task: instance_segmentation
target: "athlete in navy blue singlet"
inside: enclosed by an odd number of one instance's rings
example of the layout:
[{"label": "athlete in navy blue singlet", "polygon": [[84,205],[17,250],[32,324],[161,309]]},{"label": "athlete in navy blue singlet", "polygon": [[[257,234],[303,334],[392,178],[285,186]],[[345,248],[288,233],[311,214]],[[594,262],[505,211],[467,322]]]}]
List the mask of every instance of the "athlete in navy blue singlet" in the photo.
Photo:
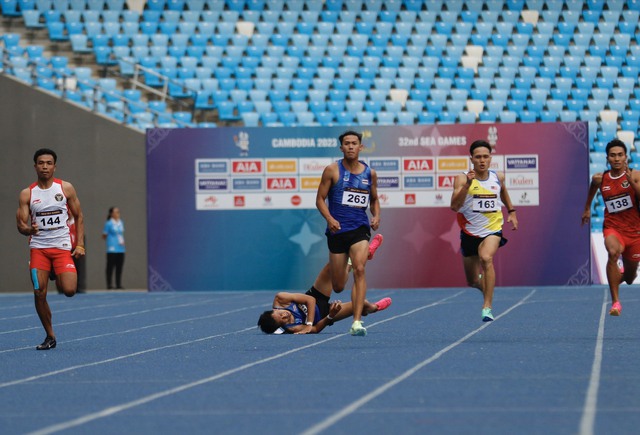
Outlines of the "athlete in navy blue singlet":
[{"label": "athlete in navy blue singlet", "polygon": [[[352,131],[347,131],[340,136],[340,149],[343,153],[342,159],[327,166],[323,172],[316,200],[317,207],[327,222],[326,234],[330,255],[329,259],[332,277],[333,290],[338,293],[344,289],[344,281],[345,267],[350,257],[352,262],[355,284],[351,297],[353,305],[353,323],[350,331],[352,335],[362,336],[366,335],[366,330],[362,324],[361,318],[367,289],[365,274],[365,266],[368,256],[368,243],[371,237],[371,229],[377,230],[379,226],[380,212],[377,190],[377,173],[358,158],[363,149],[362,134]],[[370,209],[370,220],[367,214],[367,209]]]}]

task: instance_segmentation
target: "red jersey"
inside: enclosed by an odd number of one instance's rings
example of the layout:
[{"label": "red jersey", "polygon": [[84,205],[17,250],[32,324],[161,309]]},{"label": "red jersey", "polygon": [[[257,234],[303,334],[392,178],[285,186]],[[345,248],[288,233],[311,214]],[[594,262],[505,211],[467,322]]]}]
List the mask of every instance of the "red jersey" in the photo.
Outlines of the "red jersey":
[{"label": "red jersey", "polygon": [[619,176],[615,178],[611,176],[609,171],[604,171],[600,190],[605,206],[605,215],[603,229],[614,229],[622,234],[635,236],[640,235],[640,212],[638,209],[638,202],[635,191],[624,172]]}]

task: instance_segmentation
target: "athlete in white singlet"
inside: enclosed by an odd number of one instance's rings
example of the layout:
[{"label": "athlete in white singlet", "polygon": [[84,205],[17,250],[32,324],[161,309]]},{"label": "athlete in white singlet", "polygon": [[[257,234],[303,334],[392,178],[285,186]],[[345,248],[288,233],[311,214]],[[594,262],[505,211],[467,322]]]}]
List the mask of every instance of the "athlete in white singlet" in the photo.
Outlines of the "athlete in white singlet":
[{"label": "athlete in white singlet", "polygon": [[461,248],[465,273],[468,284],[481,290],[484,296],[482,312],[482,321],[493,321],[492,303],[495,281],[493,258],[499,247],[505,244],[506,240],[502,235],[503,220],[502,207],[506,207],[508,211],[507,221],[511,223],[515,231],[518,227],[517,217],[506,188],[504,175],[489,170],[491,162],[491,147],[486,141],[478,140],[471,144],[470,153],[473,169],[456,177],[451,202],[451,208],[458,213],[457,217],[461,230]]},{"label": "athlete in white singlet", "polygon": [[56,339],[52,328],[51,311],[46,298],[50,272],[53,268],[63,293],[70,298],[77,290],[77,274],[73,259],[85,255],[84,246],[79,244],[72,249],[72,237],[68,223],[72,218],[75,222],[75,240],[84,240],[84,232],[83,215],[75,189],[70,183],[54,178],[57,157],[54,151],[47,149],[39,149],[33,156],[38,180],[20,193],[17,214],[17,228],[20,233],[29,237],[30,255],[30,270],[34,291],[36,310],[47,335],[43,343],[37,346],[37,350],[48,350],[56,347]]}]

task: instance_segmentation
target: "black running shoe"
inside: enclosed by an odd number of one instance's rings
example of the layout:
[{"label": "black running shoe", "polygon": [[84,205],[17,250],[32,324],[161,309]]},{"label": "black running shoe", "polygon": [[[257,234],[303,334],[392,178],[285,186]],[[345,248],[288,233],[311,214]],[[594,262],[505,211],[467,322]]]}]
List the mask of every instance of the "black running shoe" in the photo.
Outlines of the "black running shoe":
[{"label": "black running shoe", "polygon": [[48,336],[47,336],[43,342],[35,348],[38,350],[47,350],[55,348],[57,343],[56,342],[55,338]]}]

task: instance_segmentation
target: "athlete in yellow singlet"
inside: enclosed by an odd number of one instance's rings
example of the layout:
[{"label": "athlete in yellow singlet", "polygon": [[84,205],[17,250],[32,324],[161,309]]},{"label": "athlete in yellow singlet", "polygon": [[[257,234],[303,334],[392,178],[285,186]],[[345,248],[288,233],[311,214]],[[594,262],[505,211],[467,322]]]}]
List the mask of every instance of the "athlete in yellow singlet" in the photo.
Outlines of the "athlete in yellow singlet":
[{"label": "athlete in yellow singlet", "polygon": [[482,321],[493,321],[492,302],[495,284],[495,274],[493,258],[499,247],[505,244],[506,240],[502,235],[503,220],[502,205],[508,209],[507,222],[511,222],[513,231],[518,228],[516,213],[506,188],[504,174],[490,170],[491,158],[491,147],[486,141],[478,140],[470,145],[470,157],[473,169],[456,177],[451,202],[451,209],[458,213],[457,217],[461,230],[461,248],[465,273],[468,285],[482,290],[484,297]]}]

